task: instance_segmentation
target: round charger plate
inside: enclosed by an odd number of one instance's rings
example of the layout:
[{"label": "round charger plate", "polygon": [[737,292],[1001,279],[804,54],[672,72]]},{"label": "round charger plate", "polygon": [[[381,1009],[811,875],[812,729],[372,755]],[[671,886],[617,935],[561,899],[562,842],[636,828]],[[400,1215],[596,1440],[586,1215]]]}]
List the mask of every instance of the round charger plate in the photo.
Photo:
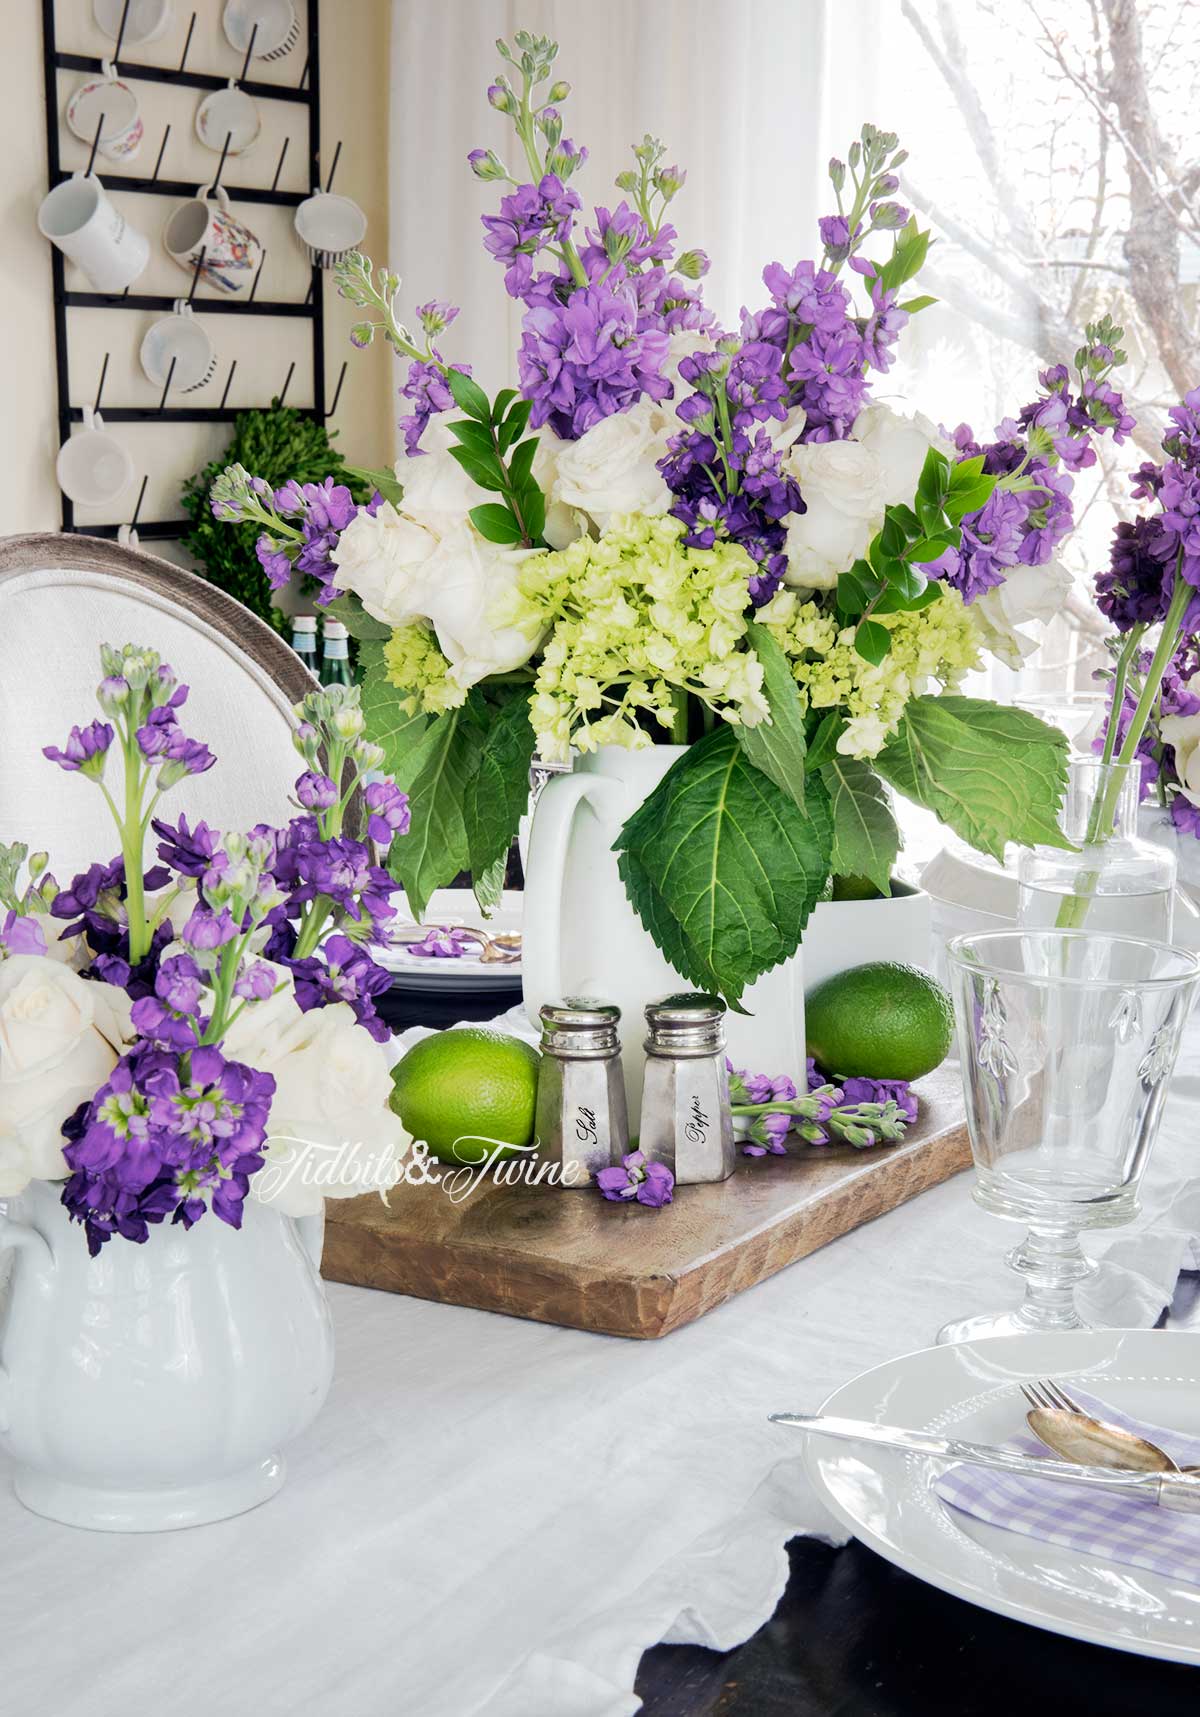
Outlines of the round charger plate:
[{"label": "round charger plate", "polygon": [[249,46],[254,27],[258,26],[254,41],[254,59],[276,57],[290,49],[299,34],[293,0],[228,0],[223,16],[223,29],[228,42],[237,51],[244,54]]},{"label": "round charger plate", "polygon": [[123,80],[98,77],[81,84],[71,97],[66,112],[68,127],[76,137],[90,145],[96,133],[96,128],[103,113],[104,121],[99,140],[101,145],[120,137],[132,127],[138,116],[138,102],[133,92]]},{"label": "round charger plate", "polygon": [[[122,43],[124,48],[154,41],[164,33],[171,19],[171,0],[130,0]],[[93,0],[93,16],[98,27],[115,40],[120,30],[124,0]]]},{"label": "round charger plate", "polygon": [[201,143],[218,153],[224,151],[226,135],[230,137],[228,154],[237,155],[249,152],[261,133],[261,118],[256,104],[251,96],[235,85],[211,92],[198,106],[195,118],[195,131]]},{"label": "round charger plate", "polygon": [[[1062,1635],[1151,1657],[1200,1665],[1200,1587],[991,1526],[941,1503],[932,1486],[945,1464],[893,1450],[806,1437],[804,1464],[817,1494],[855,1537],[894,1564],[940,1589],[989,1610]],[[1071,1380],[1125,1412],[1193,1434],[1200,1432],[1200,1338],[1188,1332],[1133,1330],[1020,1335],[920,1350],[870,1370],[831,1394],[820,1412],[994,1444],[1011,1440],[1024,1426],[1020,1383],[1050,1377],[1070,1386]]]},{"label": "round charger plate", "polygon": [[[400,944],[384,950],[372,950],[372,958],[393,973],[393,987],[401,989],[475,994],[520,983],[521,962],[483,963],[477,955],[469,954],[446,958],[416,955]],[[486,920],[469,890],[445,889],[434,891],[422,920],[426,926],[461,926],[479,929],[491,935],[521,931],[522,922],[522,894],[518,891],[506,891],[498,908]]]},{"label": "round charger plate", "polygon": [[[140,350],[140,360],[147,378],[159,387],[164,386],[168,373],[172,374],[172,391],[187,391],[204,385],[211,377],[216,367],[216,355],[211,339],[192,315],[173,314],[156,320],[144,335]],[[173,374],[170,369],[172,358],[176,360]]]}]

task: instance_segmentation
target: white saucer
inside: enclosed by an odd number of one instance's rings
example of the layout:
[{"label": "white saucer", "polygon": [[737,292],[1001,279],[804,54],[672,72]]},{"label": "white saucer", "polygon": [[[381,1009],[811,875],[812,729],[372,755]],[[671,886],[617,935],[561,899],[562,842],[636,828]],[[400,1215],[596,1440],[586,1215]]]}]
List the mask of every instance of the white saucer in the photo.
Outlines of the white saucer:
[{"label": "white saucer", "polygon": [[[810,1438],[804,1452],[805,1467],[818,1495],[855,1536],[886,1559],[942,1590],[997,1613],[1073,1638],[1157,1658],[1200,1665],[1200,1587],[994,1527],[942,1504],[931,1485],[945,1465],[895,1451]],[[1188,1332],[1135,1330],[1020,1335],[920,1350],[866,1372],[831,1395],[820,1411],[989,1443],[1006,1442],[1020,1427],[1024,1407],[1017,1388],[1023,1380],[1076,1378],[1083,1387],[1132,1415],[1200,1433],[1200,1336]],[[780,1405],[804,1408],[803,1400]]]}]

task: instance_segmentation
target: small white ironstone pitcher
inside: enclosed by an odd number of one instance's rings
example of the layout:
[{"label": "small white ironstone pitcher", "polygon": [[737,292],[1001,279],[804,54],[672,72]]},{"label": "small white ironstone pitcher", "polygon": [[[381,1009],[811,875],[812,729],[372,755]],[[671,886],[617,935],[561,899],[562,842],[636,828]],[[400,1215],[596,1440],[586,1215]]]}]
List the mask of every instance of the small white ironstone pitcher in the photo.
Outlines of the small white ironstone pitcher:
[{"label": "small white ironstone pitcher", "polygon": [[12,1275],[0,1312],[0,1446],[13,1458],[16,1495],[32,1511],[75,1526],[122,1531],[152,1531],[199,1524],[240,1513],[271,1497],[284,1481],[283,1446],[310,1425],[325,1399],[333,1371],[332,1329],[319,1270],[323,1217],[291,1219],[248,1198],[240,1232],[208,1213],[190,1232],[168,1224],[152,1227],[144,1245],[114,1237],[91,1259],[81,1225],[70,1222],[54,1183],[34,1182],[0,1214],[0,1253],[12,1251]]}]

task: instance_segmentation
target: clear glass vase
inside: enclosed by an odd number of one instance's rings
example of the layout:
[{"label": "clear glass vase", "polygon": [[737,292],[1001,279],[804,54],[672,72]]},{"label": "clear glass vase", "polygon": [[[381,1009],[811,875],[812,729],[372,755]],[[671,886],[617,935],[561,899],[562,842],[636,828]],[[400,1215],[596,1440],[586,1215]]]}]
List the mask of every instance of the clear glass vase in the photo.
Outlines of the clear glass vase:
[{"label": "clear glass vase", "polygon": [[1079,1247],[1083,1229],[1127,1224],[1136,1214],[1138,1185],[1156,1136],[1182,1032],[1200,980],[1200,962],[1191,954],[1154,942],[1093,932],[1048,930],[998,932],[957,938],[948,948],[969,1136],[976,1170],[975,1201],[995,1215],[1024,1223],[1029,1233],[1007,1260],[1025,1281],[1024,1304],[1012,1311],[947,1324],[938,1341],[970,1340],[989,1335],[1083,1327],[1074,1303],[1075,1286],[1093,1267]]},{"label": "clear glass vase", "polygon": [[1018,925],[1030,928],[1082,929],[1171,941],[1177,861],[1172,852],[1142,837],[1137,830],[1141,763],[1106,763],[1096,756],[1077,755],[1071,758],[1061,824],[1075,850],[1041,847],[1022,850],[1018,864]]}]

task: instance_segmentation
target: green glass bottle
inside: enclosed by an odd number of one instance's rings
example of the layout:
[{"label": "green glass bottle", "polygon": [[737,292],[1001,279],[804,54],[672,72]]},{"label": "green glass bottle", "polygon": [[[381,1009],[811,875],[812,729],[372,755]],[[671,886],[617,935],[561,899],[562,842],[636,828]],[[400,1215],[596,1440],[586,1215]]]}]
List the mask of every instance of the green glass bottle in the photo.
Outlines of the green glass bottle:
[{"label": "green glass bottle", "polygon": [[347,628],[342,622],[326,620],[323,629],[323,650],[321,662],[320,679],[323,684],[352,685],[353,679],[349,659]]},{"label": "green glass bottle", "polygon": [[314,677],[318,677],[317,621],[314,615],[299,614],[292,617],[292,648]]}]

